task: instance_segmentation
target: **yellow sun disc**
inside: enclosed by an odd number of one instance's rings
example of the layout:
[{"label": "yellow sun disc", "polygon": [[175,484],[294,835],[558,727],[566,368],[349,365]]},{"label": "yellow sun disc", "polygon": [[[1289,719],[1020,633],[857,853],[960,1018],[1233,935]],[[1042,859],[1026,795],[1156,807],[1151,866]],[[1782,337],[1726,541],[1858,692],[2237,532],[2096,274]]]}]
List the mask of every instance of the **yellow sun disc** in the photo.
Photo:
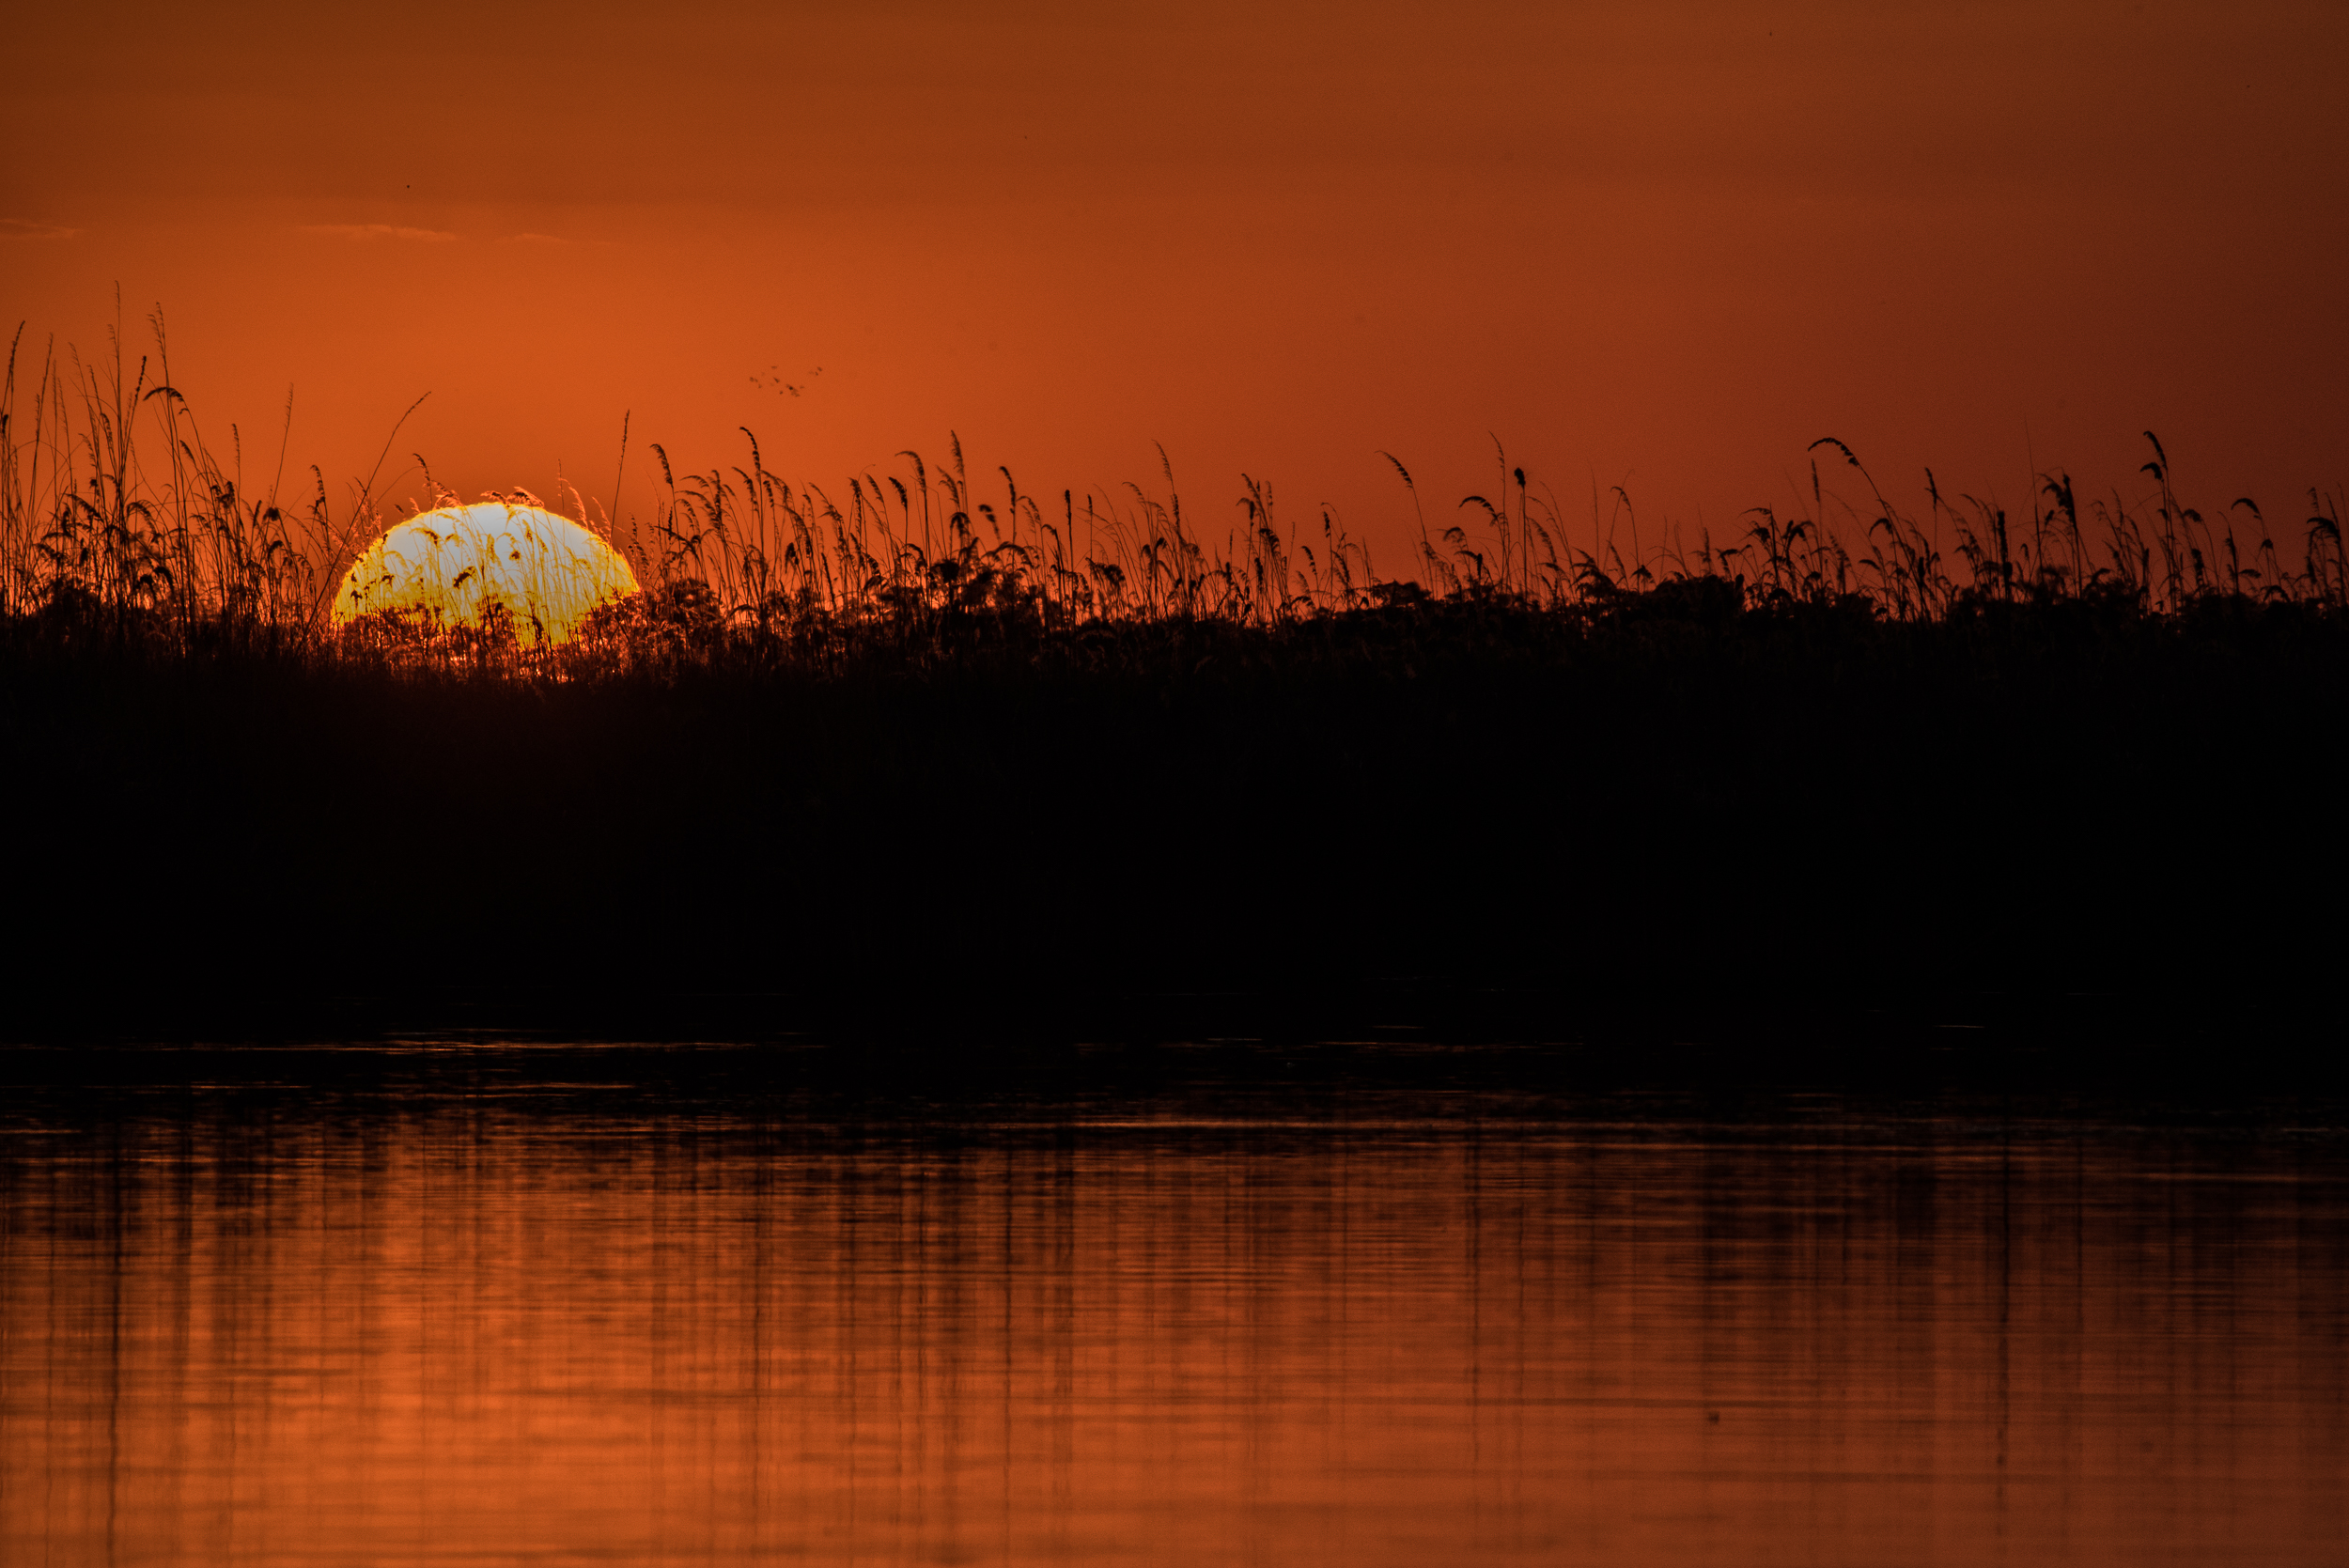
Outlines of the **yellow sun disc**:
[{"label": "yellow sun disc", "polygon": [[481,627],[490,623],[503,605],[519,641],[526,645],[568,642],[595,607],[636,591],[638,585],[624,559],[590,530],[533,505],[490,503],[447,506],[401,520],[375,541],[355,561],[333,601],[332,615],[336,625],[348,625],[367,614],[387,612],[403,618],[421,616],[442,627]]}]

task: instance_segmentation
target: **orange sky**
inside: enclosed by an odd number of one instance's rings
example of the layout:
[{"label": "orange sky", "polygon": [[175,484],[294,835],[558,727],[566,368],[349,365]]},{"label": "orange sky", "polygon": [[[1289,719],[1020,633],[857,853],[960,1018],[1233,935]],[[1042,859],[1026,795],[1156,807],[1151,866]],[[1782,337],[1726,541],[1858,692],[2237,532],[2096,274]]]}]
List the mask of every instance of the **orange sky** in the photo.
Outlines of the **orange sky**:
[{"label": "orange sky", "polygon": [[[405,405],[432,394],[398,439],[450,487],[612,489],[622,418],[689,468],[742,458],[738,425],[757,429],[770,468],[829,485],[960,431],[979,473],[1006,462],[1031,493],[1155,482],[1163,441],[1192,517],[1225,518],[1248,471],[1302,524],[1327,500],[1398,569],[1408,505],[1377,449],[1413,466],[1434,516],[1491,481],[1490,431],[1585,520],[1592,486],[1627,485],[1645,531],[1726,527],[1751,504],[1785,504],[1812,438],[1841,436],[1901,501],[1921,500],[1921,474],[2022,505],[2032,464],[2136,494],[2145,427],[2162,434],[2187,499],[2214,512],[2241,493],[2296,518],[2307,489],[2349,480],[2349,124],[2337,106],[2349,15],[2340,5],[1693,3],[1245,6],[617,5],[391,5],[350,15],[302,7],[36,7],[13,20],[0,173],[0,315],[87,350],[101,347],[118,282],[132,326],[158,301],[171,318],[175,374],[213,441],[274,457],[287,385],[296,389],[290,462],[364,474]],[[626,506],[649,508],[651,464],[631,458]],[[754,385],[773,368],[801,396]]]}]

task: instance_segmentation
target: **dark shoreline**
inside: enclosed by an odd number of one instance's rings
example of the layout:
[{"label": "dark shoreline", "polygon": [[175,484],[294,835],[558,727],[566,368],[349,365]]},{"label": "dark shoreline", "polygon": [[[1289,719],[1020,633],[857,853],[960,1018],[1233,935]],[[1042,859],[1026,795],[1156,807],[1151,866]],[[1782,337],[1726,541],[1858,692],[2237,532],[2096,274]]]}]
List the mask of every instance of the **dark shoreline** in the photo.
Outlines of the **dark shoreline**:
[{"label": "dark shoreline", "polygon": [[2216,598],[2166,616],[2120,601],[1982,602],[1937,622],[1893,623],[1848,602],[1746,608],[1697,591],[1564,611],[1476,594],[1263,626],[1179,618],[1056,630],[1016,615],[975,614],[918,641],[865,630],[819,644],[716,645],[566,683],[229,644],[165,650],[37,617],[0,629],[18,922],[5,973],[15,1037],[310,1027],[334,1019],[651,1017],[694,1005],[777,1029],[845,1017],[1038,1018],[1132,996],[1313,997],[1383,986],[1541,993],[1589,1008],[1911,1004],[1926,997],[2166,993],[2324,1010],[2339,987],[2349,620],[2324,607]]}]

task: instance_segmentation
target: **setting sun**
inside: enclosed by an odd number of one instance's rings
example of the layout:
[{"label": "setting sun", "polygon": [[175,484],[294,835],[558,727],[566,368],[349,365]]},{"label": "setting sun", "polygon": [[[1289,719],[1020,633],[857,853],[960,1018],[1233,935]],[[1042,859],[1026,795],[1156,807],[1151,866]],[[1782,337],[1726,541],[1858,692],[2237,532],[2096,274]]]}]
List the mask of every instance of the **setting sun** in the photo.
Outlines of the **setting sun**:
[{"label": "setting sun", "polygon": [[372,613],[428,617],[443,627],[487,626],[502,607],[524,644],[569,642],[587,614],[599,605],[637,591],[634,576],[622,557],[587,528],[533,505],[495,502],[446,506],[407,519],[394,526],[362,552],[343,580],[331,612],[336,625],[349,625]]}]

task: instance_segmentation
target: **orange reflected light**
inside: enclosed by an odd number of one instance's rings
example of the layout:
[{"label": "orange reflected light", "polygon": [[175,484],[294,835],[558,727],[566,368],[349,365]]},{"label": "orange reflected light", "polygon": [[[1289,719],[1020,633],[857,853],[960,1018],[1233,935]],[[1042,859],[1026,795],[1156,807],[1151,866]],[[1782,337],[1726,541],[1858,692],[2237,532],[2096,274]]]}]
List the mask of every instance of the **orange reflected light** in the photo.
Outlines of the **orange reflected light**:
[{"label": "orange reflected light", "polygon": [[387,613],[403,619],[421,618],[439,628],[487,627],[505,613],[523,644],[569,642],[594,608],[637,591],[638,585],[625,559],[587,528],[534,505],[493,502],[446,506],[401,520],[362,552],[345,577],[331,608],[334,624],[345,627],[368,614]]}]

